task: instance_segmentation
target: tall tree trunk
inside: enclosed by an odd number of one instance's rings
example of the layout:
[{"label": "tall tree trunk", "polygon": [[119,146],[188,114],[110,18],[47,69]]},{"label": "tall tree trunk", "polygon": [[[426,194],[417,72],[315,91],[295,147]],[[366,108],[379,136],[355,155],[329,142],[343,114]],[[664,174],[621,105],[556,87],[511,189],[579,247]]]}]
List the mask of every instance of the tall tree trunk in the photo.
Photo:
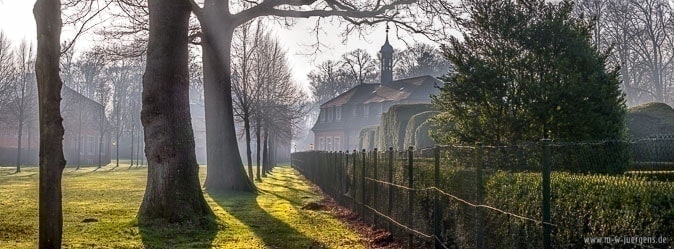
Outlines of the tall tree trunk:
[{"label": "tall tree trunk", "polygon": [[135,126],[136,125],[132,126],[131,133],[130,138],[131,136],[131,147],[130,160],[130,164],[129,169],[134,166],[134,162],[133,160],[135,151],[134,150],[134,136]]},{"label": "tall tree trunk", "polygon": [[250,123],[250,119],[249,114],[246,110],[243,121],[244,121],[245,137],[246,141],[246,154],[248,166],[248,170],[249,180],[254,183],[254,172],[252,166],[252,157],[251,144]]},{"label": "tall tree trunk", "polygon": [[269,163],[269,157],[268,148],[269,140],[268,142],[269,137],[268,132],[269,134],[268,129],[265,128],[264,133],[264,139],[262,161],[263,159],[262,166],[262,175],[266,177],[266,170],[267,166]]},{"label": "tall tree trunk", "polygon": [[34,6],[33,13],[36,21],[37,33],[37,51],[35,68],[38,90],[38,99],[40,131],[39,168],[39,237],[38,244],[39,248],[60,248],[62,240],[62,228],[63,224],[61,180],[64,167],[66,163],[63,153],[63,146],[62,142],[64,133],[60,107],[62,82],[59,75],[60,40],[61,26],[61,4],[59,0],[37,0]]},{"label": "tall tree trunk", "polygon": [[105,115],[103,114],[101,115],[100,124],[100,132],[99,137],[98,156],[98,164],[97,169],[100,169],[102,166],[102,150],[103,146],[104,130]]},{"label": "tall tree trunk", "polygon": [[77,149],[77,165],[76,170],[79,170],[81,165],[81,161],[82,149],[81,147],[82,141],[81,135],[82,131],[82,109],[81,100],[82,99],[78,98],[78,122]]},{"label": "tall tree trunk", "polygon": [[27,160],[29,164],[32,164],[31,158],[33,154],[32,155],[31,146],[31,138],[32,132],[31,123],[30,120],[26,126],[27,130],[27,145],[26,162]]},{"label": "tall tree trunk", "polygon": [[155,220],[173,223],[198,224],[203,222],[205,217],[214,216],[204,197],[198,177],[198,166],[196,159],[194,137],[190,118],[189,99],[188,47],[188,27],[191,10],[188,0],[148,0],[150,23],[146,69],[143,79],[143,84],[141,120],[144,128],[145,150],[148,160],[148,176],[146,190],[138,214],[139,224],[153,225]]},{"label": "tall tree trunk", "polygon": [[[136,167],[140,167],[142,166],[140,162],[139,162],[141,159],[141,151],[144,146],[143,146],[142,142],[143,138],[141,133],[139,132],[137,132],[136,139],[136,144],[135,161]],[[133,158],[133,155],[132,156]]]},{"label": "tall tree trunk", "polygon": [[204,40],[202,40],[204,80],[204,94],[206,121],[207,162],[208,162],[205,186],[207,190],[217,192],[230,190],[245,191],[255,191],[255,187],[247,176],[239,153],[234,123],[231,81],[231,45],[234,26],[227,26],[229,22],[221,21],[219,8],[203,8],[205,14],[205,19],[200,19]]},{"label": "tall tree trunk", "polygon": [[261,166],[260,162],[261,142],[262,144],[261,137],[261,122],[260,118],[257,118],[256,125],[257,126],[256,131],[256,146],[257,146],[256,150],[256,154],[257,174],[257,180],[261,182],[261,174],[262,164]]},{"label": "tall tree trunk", "polygon": [[116,164],[115,168],[119,167],[119,139],[121,135],[121,132],[118,128],[115,141],[116,149]]},{"label": "tall tree trunk", "polygon": [[18,140],[17,149],[17,156],[16,173],[19,173],[21,170],[21,160],[22,144],[23,124],[23,114],[20,114],[18,126],[18,132],[17,136]]}]

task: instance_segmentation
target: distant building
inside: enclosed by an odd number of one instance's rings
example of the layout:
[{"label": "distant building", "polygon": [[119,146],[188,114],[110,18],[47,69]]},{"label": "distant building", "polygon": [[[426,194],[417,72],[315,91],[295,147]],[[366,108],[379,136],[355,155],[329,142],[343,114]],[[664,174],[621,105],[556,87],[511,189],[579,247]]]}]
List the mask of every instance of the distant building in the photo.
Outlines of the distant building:
[{"label": "distant building", "polygon": [[380,51],[381,57],[381,82],[372,84],[360,84],[321,105],[318,118],[312,129],[314,136],[314,150],[341,151],[359,149],[359,139],[360,131],[365,127],[379,125],[382,113],[386,112],[394,104],[408,104],[431,103],[430,94],[438,94],[439,90],[435,87],[441,83],[432,76],[423,76],[405,79],[393,80],[393,49],[388,40],[388,28],[386,40]]},{"label": "distant building", "polygon": [[[64,156],[68,165],[77,165],[79,160],[80,165],[97,165],[99,161],[99,148],[101,152],[101,165],[107,165],[110,161],[111,142],[110,133],[111,126],[105,115],[101,120],[101,114],[104,110],[104,106],[78,93],[72,89],[64,85],[61,94],[62,98],[61,107],[63,119],[63,125],[65,129],[63,144]],[[17,162],[18,134],[16,124],[7,121],[12,119],[1,118],[6,122],[0,122],[0,165],[13,165]],[[34,112],[24,128],[22,138],[22,164],[36,165],[38,163],[39,139],[38,113]],[[104,131],[102,147],[100,145],[101,125]],[[7,114],[1,113],[5,118]],[[37,102],[31,104],[37,106]],[[78,146],[78,136],[80,142]],[[79,122],[81,113],[81,122]]]}]

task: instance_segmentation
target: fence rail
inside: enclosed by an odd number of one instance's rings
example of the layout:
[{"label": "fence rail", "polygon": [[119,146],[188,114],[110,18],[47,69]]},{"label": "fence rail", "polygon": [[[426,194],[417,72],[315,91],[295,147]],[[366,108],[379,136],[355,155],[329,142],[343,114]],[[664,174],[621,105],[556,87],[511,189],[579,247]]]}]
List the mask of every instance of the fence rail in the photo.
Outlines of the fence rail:
[{"label": "fence rail", "polygon": [[[674,215],[674,185],[671,171],[641,172],[635,166],[632,147],[625,143],[608,141],[597,143],[528,143],[515,146],[453,146],[439,146],[431,149],[399,151],[371,151],[333,152],[315,151],[292,153],[292,166],[339,203],[355,211],[367,222],[377,227],[385,228],[401,238],[407,238],[409,248],[429,247],[442,248],[551,248],[586,247],[599,242],[593,238],[622,237],[623,247],[650,248],[667,248],[672,246],[672,240]],[[636,236],[656,238],[648,243],[634,243],[625,239]],[[663,166],[672,162],[657,162]]]}]

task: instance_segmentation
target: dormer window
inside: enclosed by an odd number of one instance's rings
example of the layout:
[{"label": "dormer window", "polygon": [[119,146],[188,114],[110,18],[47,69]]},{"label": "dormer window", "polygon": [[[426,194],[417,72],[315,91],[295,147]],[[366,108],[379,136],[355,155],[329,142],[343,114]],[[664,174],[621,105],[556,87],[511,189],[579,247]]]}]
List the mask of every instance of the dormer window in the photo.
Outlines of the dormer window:
[{"label": "dormer window", "polygon": [[319,118],[321,123],[325,122],[325,115],[326,117],[325,109],[323,110],[319,113],[320,118],[319,116]]}]

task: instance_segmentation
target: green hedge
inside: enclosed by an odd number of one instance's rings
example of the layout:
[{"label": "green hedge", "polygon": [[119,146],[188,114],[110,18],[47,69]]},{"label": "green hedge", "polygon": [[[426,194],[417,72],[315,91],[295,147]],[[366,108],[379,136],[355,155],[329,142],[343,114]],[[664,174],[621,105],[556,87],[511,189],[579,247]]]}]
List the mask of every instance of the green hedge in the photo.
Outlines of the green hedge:
[{"label": "green hedge", "polygon": [[392,147],[396,150],[402,150],[406,149],[404,146],[406,127],[411,117],[419,113],[429,111],[431,110],[432,106],[431,104],[405,104],[403,105],[394,105],[389,108],[387,112],[383,113],[381,119],[378,137],[377,148],[385,148]]},{"label": "green hedge", "polygon": [[[410,146],[417,148],[424,148],[429,147],[434,145],[433,141],[425,138],[420,139],[421,144],[417,143],[416,136],[417,130],[429,119],[440,112],[434,111],[425,111],[411,116],[406,126],[404,137],[404,142],[403,147],[406,148]],[[426,134],[428,132],[427,127],[426,129]],[[425,136],[429,138],[428,134]],[[423,131],[421,134],[423,135]]]},{"label": "green hedge", "polygon": [[[671,236],[674,232],[674,184],[670,182],[652,181],[640,178],[622,176],[584,175],[562,172],[554,172],[551,177],[551,193],[552,221],[557,227],[553,229],[553,243],[569,248],[584,248],[584,238],[591,237],[658,236]],[[499,171],[487,179],[485,189],[485,204],[507,211],[540,220],[541,210],[541,175],[537,173],[510,173]],[[504,238],[499,246],[519,246],[523,241],[509,240],[508,234],[513,234],[513,227],[499,225],[513,218],[492,213],[487,219],[494,225],[489,227],[490,236]],[[543,236],[539,225],[522,223],[515,231]]]},{"label": "green hedge", "polygon": [[415,147],[418,148],[426,148],[435,146],[436,143],[430,135],[433,125],[431,120],[428,120],[424,122],[416,129],[415,134]]},{"label": "green hedge", "polygon": [[362,149],[370,150],[374,149],[374,148],[376,144],[378,131],[378,126],[371,126],[363,128],[360,132],[359,139],[359,147],[362,151]]}]

